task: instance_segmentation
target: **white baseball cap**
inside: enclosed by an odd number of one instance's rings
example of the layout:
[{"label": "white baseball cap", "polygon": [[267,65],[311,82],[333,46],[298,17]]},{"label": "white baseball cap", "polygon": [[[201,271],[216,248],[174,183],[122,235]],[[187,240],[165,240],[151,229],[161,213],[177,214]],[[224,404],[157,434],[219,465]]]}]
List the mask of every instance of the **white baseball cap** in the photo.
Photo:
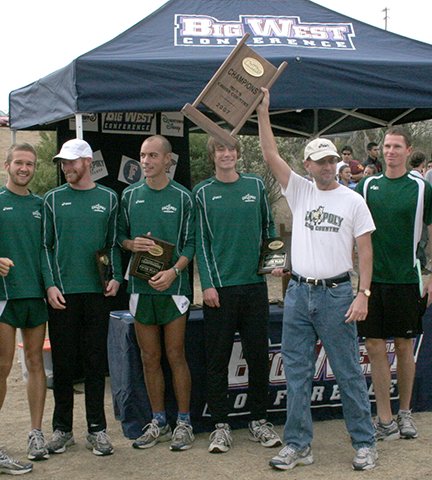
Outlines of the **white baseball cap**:
[{"label": "white baseball cap", "polygon": [[327,156],[333,156],[340,157],[334,144],[330,140],[323,138],[316,138],[307,144],[304,151],[304,160],[310,159],[314,161],[317,161]]},{"label": "white baseball cap", "polygon": [[92,150],[90,146],[86,141],[79,139],[73,139],[64,143],[60,151],[53,159],[54,163],[55,162],[62,159],[67,160],[76,160],[80,158],[93,158],[93,154]]}]

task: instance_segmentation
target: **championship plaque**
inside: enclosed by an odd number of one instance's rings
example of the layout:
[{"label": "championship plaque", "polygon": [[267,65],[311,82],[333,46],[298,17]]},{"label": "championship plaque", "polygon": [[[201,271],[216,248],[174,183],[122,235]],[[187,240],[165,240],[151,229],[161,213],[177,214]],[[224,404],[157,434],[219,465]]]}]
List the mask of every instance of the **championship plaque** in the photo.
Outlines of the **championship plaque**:
[{"label": "championship plaque", "polygon": [[149,251],[135,253],[132,260],[130,270],[130,275],[142,279],[147,280],[151,279],[154,275],[160,271],[168,269],[170,267],[175,246],[174,244],[148,235],[142,235],[142,237],[150,239],[154,241],[155,245],[150,248]]},{"label": "championship plaque", "polygon": [[290,246],[279,237],[276,237],[265,240],[262,246],[257,274],[270,274],[273,269],[278,268],[282,268],[287,271],[291,270],[290,259]]},{"label": "championship plaque", "polygon": [[[192,104],[186,103],[181,112],[193,122],[220,142],[234,147],[237,142],[235,136],[250,116],[254,112],[262,97],[261,87],[270,88],[286,67],[288,62],[284,62],[277,68],[246,45],[249,34],[245,34],[241,40],[214,75],[197,98]],[[230,133],[215,123],[196,108],[201,103],[233,128]]]},{"label": "championship plaque", "polygon": [[105,248],[96,251],[96,262],[101,284],[104,292],[106,292],[106,288],[109,282],[112,278],[112,267],[110,255],[110,249]]}]

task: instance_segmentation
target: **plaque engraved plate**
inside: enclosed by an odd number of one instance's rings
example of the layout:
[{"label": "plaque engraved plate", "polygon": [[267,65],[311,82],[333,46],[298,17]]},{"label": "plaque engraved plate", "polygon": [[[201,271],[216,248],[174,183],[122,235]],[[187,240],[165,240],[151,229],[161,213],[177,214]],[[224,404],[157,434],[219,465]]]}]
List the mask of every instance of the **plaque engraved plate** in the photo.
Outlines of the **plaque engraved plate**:
[{"label": "plaque engraved plate", "polygon": [[144,237],[152,240],[156,243],[146,252],[140,252],[134,253],[131,264],[130,271],[130,275],[146,280],[151,279],[157,272],[170,268],[175,245],[155,237],[146,235],[141,235]]}]

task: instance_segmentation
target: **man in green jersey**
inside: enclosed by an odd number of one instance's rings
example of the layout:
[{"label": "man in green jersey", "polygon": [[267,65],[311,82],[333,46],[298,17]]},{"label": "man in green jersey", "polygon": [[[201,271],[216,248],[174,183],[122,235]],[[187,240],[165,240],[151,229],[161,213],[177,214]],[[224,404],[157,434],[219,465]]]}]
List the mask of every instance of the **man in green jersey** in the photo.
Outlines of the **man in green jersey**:
[{"label": "man in green jersey", "polygon": [[[46,392],[46,380],[43,362],[43,346],[45,335],[45,325],[48,318],[40,265],[41,237],[42,199],[29,191],[28,185],[34,176],[37,156],[34,148],[28,144],[11,145],[7,153],[5,168],[8,175],[6,186],[0,189],[0,266],[0,273],[3,277],[0,282],[0,409],[6,396],[7,378],[11,369],[16,346],[15,341],[16,329],[20,328],[22,333],[25,363],[28,371],[27,394],[29,403],[31,420],[31,429],[28,440],[28,458],[32,460],[48,459],[49,455],[41,428]],[[19,474],[32,471],[32,463],[25,464],[13,459],[4,451],[0,451],[0,473]]]},{"label": "man in green jersey", "polygon": [[[415,364],[413,352],[413,339],[421,330],[421,318],[426,301],[420,299],[423,292],[419,292],[420,270],[416,264],[416,253],[422,232],[423,222],[428,225],[430,239],[432,218],[432,190],[430,185],[421,178],[407,171],[407,161],[412,151],[411,140],[407,132],[400,127],[392,127],[386,133],[383,144],[383,152],[386,168],[384,173],[362,180],[355,189],[365,198],[377,229],[372,235],[373,253],[373,273],[368,315],[365,321],[358,324],[359,335],[366,337],[366,346],[371,364],[371,370],[377,408],[376,436],[377,440],[393,440],[401,437],[409,439],[418,437],[417,429],[411,415],[410,405],[415,374]],[[386,340],[393,336],[397,361],[397,380],[400,400],[397,418],[393,419],[390,400],[391,374],[387,355]],[[428,305],[432,298],[432,281],[427,284]]]},{"label": "man in green jersey", "polygon": [[[135,319],[135,328],[142,358],[146,387],[152,410],[153,420],[144,427],[142,435],[133,443],[133,447],[143,449],[152,447],[159,442],[171,440],[170,450],[181,451],[191,448],[194,437],[190,419],[191,376],[185,357],[184,341],[187,313],[191,291],[187,267],[194,254],[194,206],[191,193],[183,186],[169,178],[166,173],[171,163],[171,145],[165,137],[157,135],[146,139],[141,146],[140,159],[146,180],[127,187],[122,195],[120,212],[118,241],[123,248],[135,253],[150,251],[155,245],[153,241],[141,236],[147,234],[175,245],[171,263],[148,280],[133,277],[129,277],[130,309]],[[178,412],[176,427],[172,433],[166,417],[164,397],[165,383],[161,363],[161,328],[163,332],[166,353],[172,374],[174,391],[177,400]]]},{"label": "man in green jersey", "polygon": [[[112,190],[92,181],[90,170],[93,153],[88,143],[78,138],[65,142],[53,161],[59,161],[67,183],[48,192],[44,199],[43,238],[44,253],[42,267],[49,305],[49,329],[52,351],[54,381],[53,385],[55,404],[53,419],[53,436],[48,446],[51,453],[63,453],[67,447],[74,444],[72,429],[73,419],[73,381],[79,359],[76,352],[82,351],[85,386],[87,429],[87,447],[96,455],[105,456],[113,453],[111,442],[106,432],[106,420],[104,410],[105,375],[109,304],[106,297],[115,296],[122,278],[120,253],[116,244],[116,225],[118,206],[117,194]],[[106,249],[111,260],[113,277],[106,285],[102,285],[96,262],[96,250]]]},{"label": "man in green jersey", "polygon": [[269,310],[267,288],[264,277],[257,274],[261,245],[264,239],[275,236],[274,223],[263,181],[258,175],[237,173],[237,162],[240,157],[240,149],[221,144],[211,137],[207,143],[209,160],[214,164],[215,176],[203,181],[194,188],[197,210],[196,252],[203,294],[203,304],[206,338],[208,405],[216,428],[210,436],[209,453],[224,453],[230,449],[232,442],[231,430],[228,421],[229,408],[227,395],[228,385],[228,367],[236,330],[240,333],[244,355],[248,365],[249,373],[248,406],[251,412],[251,420],[249,424],[250,439],[266,447],[281,446],[280,438],[266,420],[267,410],[269,366],[268,359],[268,328]]}]

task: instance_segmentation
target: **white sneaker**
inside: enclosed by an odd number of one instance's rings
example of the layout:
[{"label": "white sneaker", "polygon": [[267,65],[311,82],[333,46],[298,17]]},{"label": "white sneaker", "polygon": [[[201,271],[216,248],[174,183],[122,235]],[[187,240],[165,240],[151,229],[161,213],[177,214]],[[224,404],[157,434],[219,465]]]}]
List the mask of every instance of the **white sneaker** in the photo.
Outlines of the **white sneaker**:
[{"label": "white sneaker", "polygon": [[220,423],[215,425],[216,429],[211,433],[210,437],[210,444],[208,450],[211,453],[223,453],[227,452],[230,448],[232,444],[232,439],[230,427],[227,423]]},{"label": "white sneaker", "polygon": [[354,458],[352,464],[352,468],[357,471],[368,470],[374,469],[376,465],[376,461],[378,458],[378,454],[375,446],[371,447],[362,447],[357,450]]},{"label": "white sneaker", "polygon": [[310,446],[305,447],[303,450],[296,450],[288,445],[281,449],[277,456],[273,457],[268,464],[274,468],[282,470],[286,470],[293,469],[296,465],[303,466],[309,465],[313,463],[313,456],[312,451]]}]

